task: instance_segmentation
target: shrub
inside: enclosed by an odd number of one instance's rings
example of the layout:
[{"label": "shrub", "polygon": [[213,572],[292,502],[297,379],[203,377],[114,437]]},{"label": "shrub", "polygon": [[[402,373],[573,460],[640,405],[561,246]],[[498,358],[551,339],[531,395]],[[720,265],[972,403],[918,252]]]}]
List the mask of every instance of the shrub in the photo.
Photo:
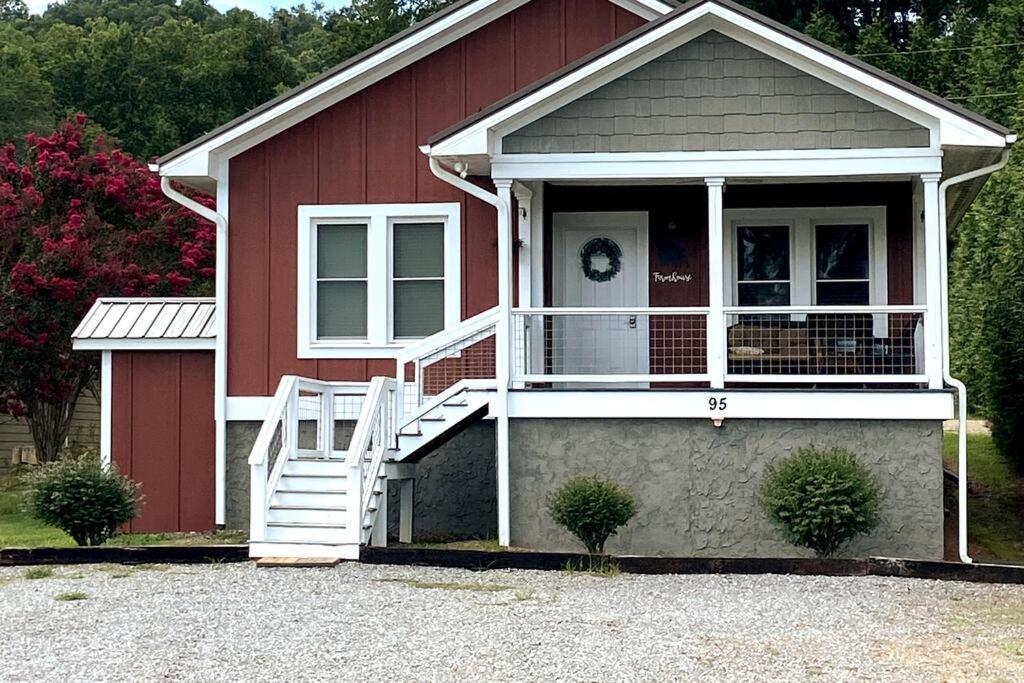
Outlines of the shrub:
[{"label": "shrub", "polygon": [[635,515],[636,509],[632,493],[617,484],[594,477],[575,477],[548,495],[547,508],[554,521],[568,530],[584,544],[589,554],[602,554],[606,540]]},{"label": "shrub", "polygon": [[812,549],[820,557],[832,556],[856,535],[870,532],[878,523],[881,498],[881,488],[872,473],[851,453],[842,449],[820,450],[806,447],[771,465],[760,492],[761,505],[772,522],[781,529],[786,539],[796,545]]},{"label": "shrub", "polygon": [[102,465],[96,453],[86,453],[77,457],[67,456],[58,462],[45,465],[32,478],[29,499],[30,511],[34,517],[45,524],[65,531],[78,545],[100,545],[113,535],[118,527],[136,516],[141,498],[138,493],[138,485],[117,473],[115,467]]}]

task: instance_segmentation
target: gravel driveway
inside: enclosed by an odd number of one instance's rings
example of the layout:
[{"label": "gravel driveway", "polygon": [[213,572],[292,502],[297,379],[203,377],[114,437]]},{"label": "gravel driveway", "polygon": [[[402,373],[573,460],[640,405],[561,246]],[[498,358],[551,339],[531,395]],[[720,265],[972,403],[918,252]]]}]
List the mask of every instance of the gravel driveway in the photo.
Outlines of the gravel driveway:
[{"label": "gravel driveway", "polygon": [[52,577],[29,579],[24,568],[0,568],[0,681],[129,681],[484,680],[658,681],[713,677],[720,680],[901,680],[1024,679],[1024,587],[949,583],[902,579],[763,576],[600,576],[508,570],[491,572],[349,564],[330,569],[257,569],[251,564],[199,566],[95,566],[54,568]]}]

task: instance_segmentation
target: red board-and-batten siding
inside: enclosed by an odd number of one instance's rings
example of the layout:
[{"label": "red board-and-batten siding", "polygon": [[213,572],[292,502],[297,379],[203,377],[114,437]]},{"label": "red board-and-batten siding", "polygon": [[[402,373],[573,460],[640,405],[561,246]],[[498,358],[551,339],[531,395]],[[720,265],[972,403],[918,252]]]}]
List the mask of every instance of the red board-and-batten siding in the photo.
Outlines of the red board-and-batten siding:
[{"label": "red board-and-batten siding", "polygon": [[127,525],[131,532],[205,531],[215,527],[215,433],[213,388],[214,374],[214,355],[212,351],[113,351],[111,374],[112,459],[121,473],[141,484],[145,500],[139,515]]},{"label": "red board-and-batten siding", "polygon": [[233,396],[272,394],[282,374],[296,374],[330,380],[362,381],[395,370],[393,361],[385,359],[298,359],[296,351],[296,217],[298,204],[344,204],[459,201],[462,206],[462,315],[467,318],[496,304],[496,219],[493,207],[467,196],[433,177],[418,146],[435,133],[644,23],[643,19],[605,0],[533,0],[526,5],[230,160],[229,230],[228,393]]}]

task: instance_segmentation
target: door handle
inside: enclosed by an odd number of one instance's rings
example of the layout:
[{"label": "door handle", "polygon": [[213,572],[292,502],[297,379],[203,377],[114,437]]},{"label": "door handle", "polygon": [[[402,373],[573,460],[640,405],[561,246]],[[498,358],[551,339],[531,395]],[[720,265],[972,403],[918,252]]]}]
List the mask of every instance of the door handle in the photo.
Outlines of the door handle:
[{"label": "door handle", "polygon": [[637,316],[633,315],[628,317],[628,327],[631,329],[636,329],[637,325]]}]

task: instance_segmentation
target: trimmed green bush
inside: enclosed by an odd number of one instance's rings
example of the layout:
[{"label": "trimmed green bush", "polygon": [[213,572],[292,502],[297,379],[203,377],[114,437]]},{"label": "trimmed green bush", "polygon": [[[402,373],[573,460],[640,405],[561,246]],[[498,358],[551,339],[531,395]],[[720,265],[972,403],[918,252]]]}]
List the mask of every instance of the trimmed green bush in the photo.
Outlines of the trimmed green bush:
[{"label": "trimmed green bush", "polygon": [[615,483],[597,478],[580,476],[571,479],[548,495],[547,508],[554,521],[565,528],[584,544],[589,554],[603,554],[606,540],[637,513],[632,493]]},{"label": "trimmed green bush", "polygon": [[58,528],[70,535],[79,546],[100,545],[112,536],[120,526],[136,516],[141,499],[137,484],[120,475],[113,466],[103,467],[97,454],[93,452],[74,457],[68,456],[57,462],[45,465],[31,477],[29,501],[31,514],[44,524]]},{"label": "trimmed green bush", "polygon": [[821,450],[813,448],[804,448],[770,466],[760,492],[760,502],[769,518],[792,544],[812,549],[819,557],[831,557],[857,535],[871,532],[878,524],[882,493],[881,488],[873,474],[850,452],[842,449]]}]

